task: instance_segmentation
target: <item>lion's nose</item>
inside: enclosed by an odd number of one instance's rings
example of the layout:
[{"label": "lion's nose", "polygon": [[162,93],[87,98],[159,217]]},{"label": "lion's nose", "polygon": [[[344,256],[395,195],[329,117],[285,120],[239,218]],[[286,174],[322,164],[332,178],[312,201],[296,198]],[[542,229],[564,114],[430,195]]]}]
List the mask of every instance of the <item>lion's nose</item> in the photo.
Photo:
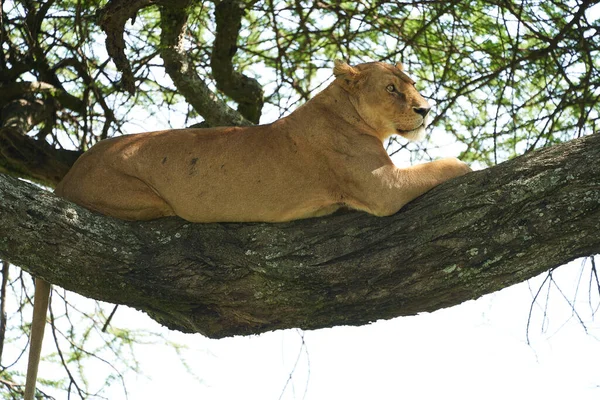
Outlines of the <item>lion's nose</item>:
[{"label": "lion's nose", "polygon": [[415,112],[423,117],[425,117],[429,112],[431,108],[432,107],[413,107],[414,112]]}]

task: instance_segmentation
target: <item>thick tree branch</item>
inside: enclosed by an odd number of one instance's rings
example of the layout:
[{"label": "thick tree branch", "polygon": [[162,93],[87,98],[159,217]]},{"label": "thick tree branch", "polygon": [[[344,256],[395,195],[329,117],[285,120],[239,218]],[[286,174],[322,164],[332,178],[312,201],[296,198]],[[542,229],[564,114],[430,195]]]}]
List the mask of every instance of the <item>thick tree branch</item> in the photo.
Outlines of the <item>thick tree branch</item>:
[{"label": "thick tree branch", "polygon": [[262,87],[257,80],[246,76],[234,70],[232,59],[237,51],[237,42],[242,23],[242,18],[246,12],[244,3],[238,0],[224,0],[216,5],[215,10],[216,33],[211,58],[211,67],[218,89],[238,103],[238,110],[246,119],[258,124],[264,102],[263,97],[264,93]]},{"label": "thick tree branch", "polygon": [[188,16],[187,5],[183,4],[161,7],[161,56],[164,62],[165,69],[173,81],[178,91],[197,112],[204,117],[209,126],[234,126],[253,125],[246,118],[219,99],[215,95],[205,82],[199,77],[193,65],[189,63],[183,44],[183,37]]},{"label": "thick tree branch", "polygon": [[354,325],[451,306],[519,282],[574,259],[600,253],[600,137],[596,134],[529,154],[497,166],[452,180],[430,191],[392,217],[380,218],[354,212],[322,218],[278,224],[191,224],[176,218],[144,222],[125,222],[94,214],[33,186],[0,174],[0,256],[51,282],[90,297],[137,307],[168,327],[218,337],[294,327],[309,329],[341,325]]},{"label": "thick tree branch", "polygon": [[0,130],[0,171],[35,181],[52,187],[59,182],[82,152],[54,148],[43,140],[38,140],[26,135],[32,128],[47,117],[48,109],[47,105],[41,100],[29,100],[22,99],[12,101],[2,109],[0,119],[1,123]]}]

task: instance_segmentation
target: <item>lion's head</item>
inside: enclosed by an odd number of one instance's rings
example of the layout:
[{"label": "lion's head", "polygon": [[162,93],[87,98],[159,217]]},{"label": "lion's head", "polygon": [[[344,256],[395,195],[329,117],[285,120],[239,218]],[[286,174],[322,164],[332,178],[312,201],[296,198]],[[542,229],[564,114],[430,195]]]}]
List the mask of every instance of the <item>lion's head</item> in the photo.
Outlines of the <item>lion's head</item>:
[{"label": "lion's head", "polygon": [[421,140],[425,135],[425,129],[428,123],[427,116],[431,107],[414,87],[415,82],[404,72],[400,63],[395,66],[380,62],[363,63],[353,67],[342,61],[335,60],[334,74],[338,82],[350,95],[350,99],[360,116],[375,132],[382,141],[393,134],[399,134],[410,140]]}]

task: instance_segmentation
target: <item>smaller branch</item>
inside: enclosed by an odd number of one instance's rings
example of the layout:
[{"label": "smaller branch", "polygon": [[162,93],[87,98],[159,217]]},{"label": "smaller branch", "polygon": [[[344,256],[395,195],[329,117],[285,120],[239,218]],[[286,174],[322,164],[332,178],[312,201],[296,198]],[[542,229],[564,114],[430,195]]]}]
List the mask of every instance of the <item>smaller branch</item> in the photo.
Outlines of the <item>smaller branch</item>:
[{"label": "smaller branch", "polygon": [[5,335],[7,322],[6,305],[6,288],[9,278],[9,269],[10,263],[1,260],[0,265],[2,266],[1,277],[2,275],[2,280],[0,284],[0,366],[2,360],[3,350],[5,342]]},{"label": "smaller branch", "polygon": [[85,399],[87,394],[87,393],[80,388],[75,378],[69,369],[67,360],[65,360],[62,349],[61,349],[57,334],[57,329],[54,314],[52,308],[52,304],[50,301],[48,309],[50,316],[50,322],[52,335],[54,340],[57,352],[61,361],[61,363],[70,380],[69,389],[69,395],[70,393],[70,387],[74,386],[77,392],[81,399]]},{"label": "smaller branch", "polygon": [[43,101],[38,99],[31,100],[23,99],[19,99],[11,102],[2,109],[1,118],[3,128],[4,127],[12,127],[21,131],[20,133],[25,134],[31,130],[36,125],[43,121],[47,117],[48,109]]},{"label": "smaller branch", "polygon": [[238,110],[246,119],[258,124],[264,102],[264,92],[258,81],[234,70],[232,60],[237,50],[237,42],[241,26],[241,22],[245,12],[244,4],[237,0],[226,0],[217,4],[215,8],[216,33],[211,60],[211,67],[218,89],[230,97],[239,104]]},{"label": "smaller branch", "polygon": [[[590,273],[588,287],[588,304],[592,318],[593,319],[595,318],[596,314],[600,308],[600,301],[593,300],[594,296],[593,285],[595,282],[596,286],[595,288],[600,295],[600,280],[599,280],[595,262],[595,256],[591,256],[589,259],[591,263]],[[595,301],[595,304],[592,302]]]},{"label": "smaller branch", "polygon": [[117,310],[118,306],[119,305],[115,305],[109,316],[105,322],[102,328],[101,327],[101,332],[106,332],[111,321]]},{"label": "smaller branch", "polygon": [[[68,58],[60,61],[52,69],[56,70],[70,66],[74,68],[82,79],[87,90],[93,93],[98,103],[104,112],[105,119],[100,139],[107,139],[109,129],[112,124],[117,121],[113,111],[106,102],[105,96],[98,87],[95,79],[90,76],[84,63],[75,58]],[[87,110],[84,108],[81,113],[84,117],[84,124],[86,121]],[[108,62],[108,60],[98,67],[101,71]],[[85,95],[83,97],[87,99],[84,104],[90,104],[89,98]]]},{"label": "smaller branch", "polygon": [[27,28],[25,36],[25,40],[28,47],[27,51],[32,57],[30,61],[36,71],[36,75],[40,81],[46,82],[61,90],[63,93],[67,93],[63,86],[61,81],[51,68],[50,63],[47,57],[48,49],[43,45],[44,39],[40,37],[42,32],[42,25],[47,13],[55,0],[49,0],[42,4],[37,12],[35,8],[36,2],[26,2],[25,6],[27,10],[25,20]]},{"label": "smaller branch", "polygon": [[34,8],[35,2],[24,2],[27,10],[27,14],[25,19],[29,32],[28,32],[32,39],[37,37],[41,31],[42,24],[48,12],[51,7],[55,2],[55,0],[49,0],[40,5],[39,3],[39,8],[36,13],[36,9]]},{"label": "smaller branch", "polygon": [[125,89],[132,95],[135,93],[135,79],[129,62],[125,54],[125,42],[124,38],[125,24],[130,18],[134,18],[137,12],[142,8],[146,7],[155,3],[155,0],[111,0],[105,7],[97,12],[98,23],[107,36],[106,41],[106,46],[108,54],[113,60],[118,70],[122,71],[122,83]]},{"label": "smaller branch", "polygon": [[188,14],[186,10],[189,3],[187,4],[161,8],[161,56],[164,62],[165,69],[173,81],[177,89],[197,112],[204,117],[209,126],[243,126],[254,125],[241,114],[231,108],[217,97],[208,86],[197,74],[193,65],[189,63],[183,44],[183,35],[187,21]]}]

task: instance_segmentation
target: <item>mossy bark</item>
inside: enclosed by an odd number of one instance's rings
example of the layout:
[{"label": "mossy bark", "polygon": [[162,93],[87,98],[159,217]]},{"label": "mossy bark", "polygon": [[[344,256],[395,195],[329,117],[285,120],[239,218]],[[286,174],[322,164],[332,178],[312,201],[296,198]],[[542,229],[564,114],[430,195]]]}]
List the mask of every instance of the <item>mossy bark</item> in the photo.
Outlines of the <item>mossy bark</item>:
[{"label": "mossy bark", "polygon": [[0,174],[0,258],[5,259],[50,282],[89,297],[139,308],[170,328],[217,337],[250,334],[290,327],[310,329],[342,325],[353,325],[452,306],[517,283],[576,258],[600,253],[600,135],[592,135],[523,156],[489,169],[446,182],[413,202],[392,217],[380,218],[354,212],[281,224],[192,224],[175,217],[147,222],[124,222],[87,211],[34,186]]}]

